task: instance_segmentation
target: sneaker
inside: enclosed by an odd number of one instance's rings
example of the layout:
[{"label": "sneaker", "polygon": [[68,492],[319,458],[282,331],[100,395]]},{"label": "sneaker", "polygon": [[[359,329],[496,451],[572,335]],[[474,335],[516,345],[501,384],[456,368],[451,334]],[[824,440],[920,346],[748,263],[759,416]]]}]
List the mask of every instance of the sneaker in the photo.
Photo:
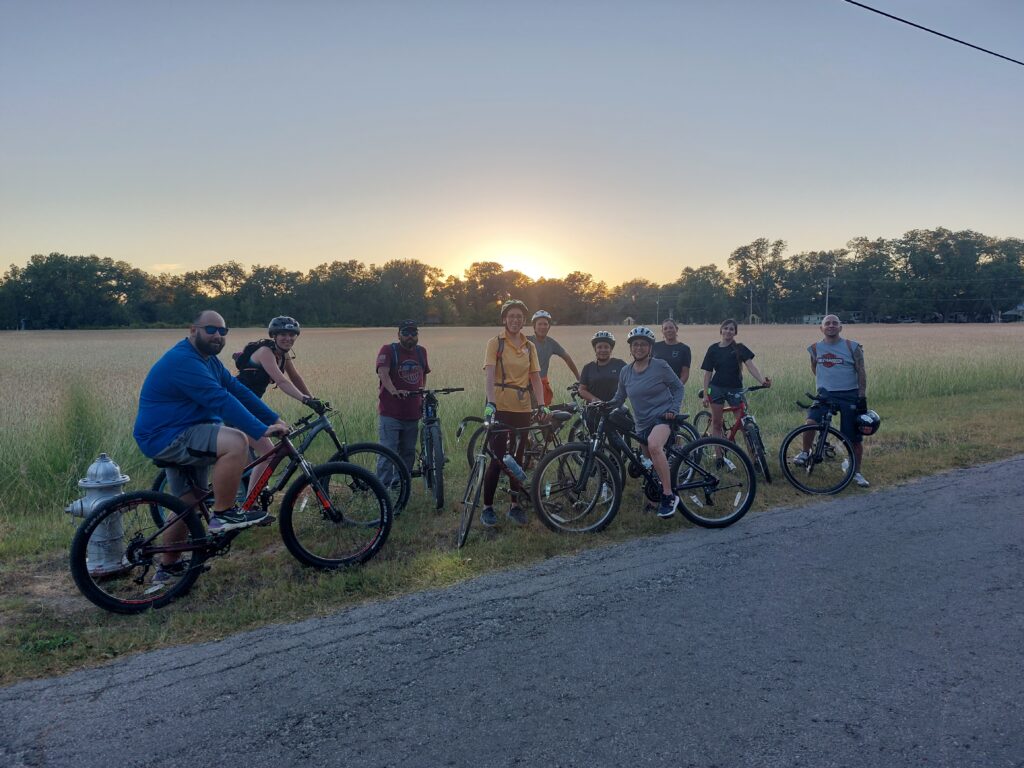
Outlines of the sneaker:
[{"label": "sneaker", "polygon": [[869,487],[870,483],[864,477],[861,473],[857,472],[854,476],[853,481],[860,487],[864,488]]},{"label": "sneaker", "polygon": [[492,527],[497,525],[497,518],[494,510],[492,506],[487,506],[481,511],[480,518],[480,523],[486,527]]},{"label": "sneaker", "polygon": [[214,533],[219,533],[251,526],[259,523],[267,517],[267,511],[260,509],[253,509],[249,511],[243,511],[236,506],[229,510],[222,511],[213,515],[208,526],[209,530]]},{"label": "sneaker", "polygon": [[844,459],[841,464],[841,469],[844,473],[848,471],[849,467],[849,461],[848,459]]},{"label": "sneaker", "polygon": [[181,561],[169,564],[158,564],[156,571],[153,576],[151,582],[151,586],[145,590],[144,594],[153,594],[163,589],[168,586],[175,580],[185,573],[187,569],[187,564]]},{"label": "sneaker", "polygon": [[518,525],[525,525],[528,521],[527,516],[522,507],[517,504],[513,504],[509,509],[507,514],[508,518]]},{"label": "sneaker", "polygon": [[658,510],[658,517],[664,519],[670,518],[675,514],[675,510],[678,503],[678,498],[675,494],[666,495],[663,493],[661,503]]},{"label": "sneaker", "polygon": [[793,464],[797,466],[804,466],[809,458],[809,453],[806,451],[801,451],[793,460]]}]

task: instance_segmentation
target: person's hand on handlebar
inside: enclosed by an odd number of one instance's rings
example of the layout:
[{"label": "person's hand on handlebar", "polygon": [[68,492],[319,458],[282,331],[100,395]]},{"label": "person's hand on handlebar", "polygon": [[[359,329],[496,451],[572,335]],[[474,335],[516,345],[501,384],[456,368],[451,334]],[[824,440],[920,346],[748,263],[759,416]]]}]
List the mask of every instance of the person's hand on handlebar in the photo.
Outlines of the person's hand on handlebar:
[{"label": "person's hand on handlebar", "polygon": [[312,396],[303,397],[302,403],[318,414],[323,414],[327,409],[327,405],[324,401]]},{"label": "person's hand on handlebar", "polygon": [[491,402],[486,402],[484,410],[484,420],[491,420],[494,416],[496,412],[496,405]]},{"label": "person's hand on handlebar", "polygon": [[765,376],[764,375],[763,380],[761,385],[766,388],[770,388],[772,384],[772,380],[769,376]]},{"label": "person's hand on handlebar", "polygon": [[262,437],[272,437],[277,436],[282,437],[288,434],[292,428],[286,423],[280,419],[267,427]]},{"label": "person's hand on handlebar", "polygon": [[535,415],[536,421],[539,423],[544,424],[548,422],[550,418],[551,410],[546,405],[542,405],[536,410]]}]

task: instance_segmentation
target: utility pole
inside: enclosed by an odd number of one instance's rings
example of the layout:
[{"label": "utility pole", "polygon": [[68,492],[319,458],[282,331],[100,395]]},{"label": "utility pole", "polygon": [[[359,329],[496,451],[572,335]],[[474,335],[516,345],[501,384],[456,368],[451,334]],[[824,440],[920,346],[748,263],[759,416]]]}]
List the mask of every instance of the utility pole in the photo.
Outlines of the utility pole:
[{"label": "utility pole", "polygon": [[659,290],[656,297],[656,324],[660,324],[660,290]]},{"label": "utility pole", "polygon": [[748,325],[752,324],[752,292],[753,287],[752,284],[748,284],[749,300],[748,321]]},{"label": "utility pole", "polygon": [[825,315],[827,316],[829,313],[829,305],[830,283],[830,278],[826,276],[826,286],[825,309]]}]

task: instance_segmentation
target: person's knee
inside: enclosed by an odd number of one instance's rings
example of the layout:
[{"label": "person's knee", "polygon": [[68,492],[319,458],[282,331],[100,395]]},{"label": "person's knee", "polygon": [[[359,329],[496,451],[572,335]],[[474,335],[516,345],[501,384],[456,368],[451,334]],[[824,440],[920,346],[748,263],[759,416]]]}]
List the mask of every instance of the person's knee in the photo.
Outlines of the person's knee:
[{"label": "person's knee", "polygon": [[218,459],[224,457],[240,458],[244,459],[247,455],[248,444],[249,444],[247,436],[239,430],[228,427],[221,427],[217,435],[217,451]]}]

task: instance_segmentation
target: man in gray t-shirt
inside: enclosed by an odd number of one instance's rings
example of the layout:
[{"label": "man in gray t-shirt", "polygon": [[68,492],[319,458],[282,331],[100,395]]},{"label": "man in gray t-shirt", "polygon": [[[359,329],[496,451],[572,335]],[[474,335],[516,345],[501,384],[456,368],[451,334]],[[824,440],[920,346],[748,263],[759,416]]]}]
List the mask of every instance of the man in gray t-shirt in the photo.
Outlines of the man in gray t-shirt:
[{"label": "man in gray t-shirt", "polygon": [[[840,405],[840,430],[853,444],[856,463],[854,481],[861,487],[868,487],[869,483],[861,472],[863,446],[862,435],[857,427],[857,417],[867,412],[866,389],[866,373],[863,346],[857,342],[841,337],[842,325],[838,316],[829,314],[823,320],[821,326],[823,338],[808,347],[811,369],[815,377],[818,394]],[[814,433],[809,431],[803,434],[803,453],[796,457],[797,463],[807,458],[810,452]],[[823,405],[816,404],[807,412],[807,424],[816,424],[827,407]]]},{"label": "man in gray t-shirt", "polygon": [[552,323],[551,314],[544,310],[540,310],[534,313],[532,320],[534,335],[527,336],[528,340],[534,343],[537,351],[541,378],[545,399],[544,405],[550,405],[553,401],[553,392],[548,379],[548,371],[551,358],[555,356],[562,357],[578,382],[579,372],[572,358],[557,341],[547,335]]}]

